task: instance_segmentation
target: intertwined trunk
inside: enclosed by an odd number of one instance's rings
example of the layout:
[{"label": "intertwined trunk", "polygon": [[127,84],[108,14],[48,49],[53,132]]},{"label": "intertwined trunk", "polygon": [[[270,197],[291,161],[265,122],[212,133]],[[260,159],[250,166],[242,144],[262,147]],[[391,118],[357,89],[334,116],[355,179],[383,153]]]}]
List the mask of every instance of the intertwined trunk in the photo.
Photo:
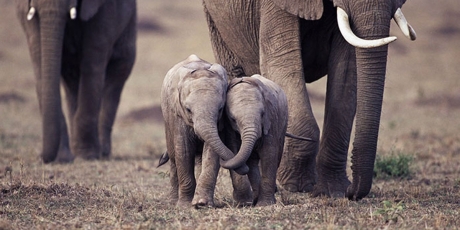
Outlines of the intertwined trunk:
[{"label": "intertwined trunk", "polygon": [[[225,146],[219,136],[216,125],[211,122],[205,122],[201,124],[197,123],[195,126],[195,130],[199,133],[196,133],[207,143],[208,143],[212,150],[213,151],[218,154],[220,158],[221,158],[225,161],[233,158],[234,156],[233,152]],[[246,174],[249,170],[246,164],[241,165],[241,166],[234,169],[238,174]]]},{"label": "intertwined trunk", "polygon": [[249,158],[254,148],[255,142],[257,141],[258,137],[257,133],[255,130],[255,128],[251,129],[252,128],[247,128],[242,131],[241,139],[242,143],[240,148],[236,156],[231,159],[230,159],[222,164],[223,167],[226,168],[232,169],[240,167],[246,163],[246,162]]}]

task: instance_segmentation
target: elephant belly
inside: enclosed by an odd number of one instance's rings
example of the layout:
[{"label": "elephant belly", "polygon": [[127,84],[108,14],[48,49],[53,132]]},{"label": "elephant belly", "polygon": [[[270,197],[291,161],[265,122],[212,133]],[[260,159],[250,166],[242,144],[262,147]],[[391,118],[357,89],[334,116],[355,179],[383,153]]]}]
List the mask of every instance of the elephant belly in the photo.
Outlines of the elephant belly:
[{"label": "elephant belly", "polygon": [[80,68],[82,44],[82,24],[80,20],[69,20],[66,25],[63,42],[63,48],[61,68],[61,74],[66,81],[73,81],[77,80],[77,83],[80,75]]}]

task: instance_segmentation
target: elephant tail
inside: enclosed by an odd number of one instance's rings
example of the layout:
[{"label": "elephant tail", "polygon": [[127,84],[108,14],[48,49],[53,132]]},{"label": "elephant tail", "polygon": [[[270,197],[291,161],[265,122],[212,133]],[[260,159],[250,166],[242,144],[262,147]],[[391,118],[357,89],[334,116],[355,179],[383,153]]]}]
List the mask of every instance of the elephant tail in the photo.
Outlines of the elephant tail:
[{"label": "elephant tail", "polygon": [[310,138],[300,136],[289,133],[286,132],[285,136],[299,140],[313,142],[317,142],[317,140],[314,140]]}]

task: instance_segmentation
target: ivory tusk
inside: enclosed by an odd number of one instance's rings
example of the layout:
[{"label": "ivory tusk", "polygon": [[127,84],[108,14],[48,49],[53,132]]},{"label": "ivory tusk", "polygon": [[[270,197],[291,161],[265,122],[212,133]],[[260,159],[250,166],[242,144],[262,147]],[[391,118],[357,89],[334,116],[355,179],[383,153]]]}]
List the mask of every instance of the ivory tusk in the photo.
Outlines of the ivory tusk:
[{"label": "ivory tusk", "polygon": [[393,36],[379,39],[371,40],[365,40],[358,37],[352,32],[350,25],[348,16],[344,10],[339,7],[337,7],[337,19],[339,28],[343,36],[347,42],[356,47],[361,48],[373,48],[385,45],[390,43],[396,40],[397,38]]},{"label": "ivory tusk", "polygon": [[70,18],[73,19],[71,20],[76,19],[77,13],[75,6],[74,8],[73,6],[70,10]]},{"label": "ivory tusk", "polygon": [[400,8],[398,8],[393,17],[395,21],[403,33],[408,39],[412,40],[416,40],[416,34],[414,30],[410,24],[407,21]]},{"label": "ivory tusk", "polygon": [[27,20],[31,20],[34,16],[36,11],[34,7],[31,7],[27,15]]}]

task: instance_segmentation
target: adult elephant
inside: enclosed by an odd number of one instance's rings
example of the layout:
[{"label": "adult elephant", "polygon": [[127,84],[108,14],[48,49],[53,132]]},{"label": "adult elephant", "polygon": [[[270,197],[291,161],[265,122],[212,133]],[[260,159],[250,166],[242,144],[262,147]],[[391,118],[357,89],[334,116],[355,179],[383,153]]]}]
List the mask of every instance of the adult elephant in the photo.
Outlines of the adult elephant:
[{"label": "adult elephant", "polygon": [[[135,60],[136,18],[136,0],[128,0],[17,0],[17,14],[27,37],[31,57],[36,78],[36,87],[42,119],[43,140],[42,159],[46,163],[56,160],[61,161],[72,161],[75,155],[88,159],[92,159],[111,155],[111,133],[123,86],[131,71]],[[69,122],[71,129],[70,148],[67,127],[61,106],[60,83],[61,76],[65,90],[69,113]]]},{"label": "adult elephant", "polygon": [[[305,83],[310,83],[326,75],[328,76],[324,126],[320,144],[287,138],[277,177],[281,185],[287,190],[305,192],[312,191],[314,195],[345,196],[353,200],[358,200],[366,196],[371,188],[386,70],[388,43],[397,39],[389,36],[390,21],[394,17],[406,36],[414,40],[415,33],[405,20],[400,9],[405,0],[332,0],[204,0],[204,6],[210,32],[212,45],[217,62],[221,64],[228,70],[230,77],[238,77],[260,73],[281,86],[287,95],[289,111],[288,132],[300,136],[319,139],[320,132],[312,112]],[[352,156],[353,182],[349,181],[346,174],[347,155],[353,121],[356,115],[356,133]]]}]

